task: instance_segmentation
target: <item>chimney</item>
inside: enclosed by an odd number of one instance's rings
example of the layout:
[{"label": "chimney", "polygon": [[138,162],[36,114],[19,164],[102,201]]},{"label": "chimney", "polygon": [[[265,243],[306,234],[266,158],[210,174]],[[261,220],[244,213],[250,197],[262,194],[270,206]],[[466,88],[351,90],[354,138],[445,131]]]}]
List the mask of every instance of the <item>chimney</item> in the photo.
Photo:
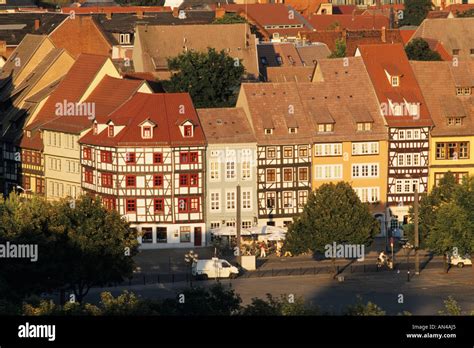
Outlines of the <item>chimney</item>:
[{"label": "chimney", "polygon": [[141,10],[140,10],[136,12],[136,15],[138,19],[143,19],[143,14],[145,13]]},{"label": "chimney", "polygon": [[39,30],[40,26],[40,19],[35,19],[34,24],[34,29],[35,31]]},{"label": "chimney", "polygon": [[179,16],[179,8],[175,7],[174,6],[172,14],[174,18],[178,18]]},{"label": "chimney", "polygon": [[221,18],[223,18],[225,16],[225,12],[226,14],[225,8],[220,7],[216,7],[215,13],[215,17],[216,19]]},{"label": "chimney", "polygon": [[106,18],[107,20],[111,20],[112,16],[112,12],[110,11],[106,11],[105,14],[106,14]]},{"label": "chimney", "polygon": [[384,25],[381,29],[381,40],[384,44],[386,41],[386,28]]}]

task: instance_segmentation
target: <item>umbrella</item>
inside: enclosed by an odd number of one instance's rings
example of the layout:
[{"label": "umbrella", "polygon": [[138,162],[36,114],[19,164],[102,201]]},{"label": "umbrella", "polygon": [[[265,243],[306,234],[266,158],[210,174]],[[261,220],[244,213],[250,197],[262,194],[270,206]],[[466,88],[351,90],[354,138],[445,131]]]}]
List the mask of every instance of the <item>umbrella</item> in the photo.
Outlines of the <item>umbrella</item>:
[{"label": "umbrella", "polygon": [[284,233],[276,232],[265,236],[263,237],[270,241],[276,241],[283,240],[287,237],[286,236]]},{"label": "umbrella", "polygon": [[[222,227],[214,229],[211,230],[211,233],[215,236],[236,236],[237,232],[236,227],[232,226],[222,226]],[[248,230],[242,229],[241,230],[241,236],[247,235],[251,235],[251,234]]]},{"label": "umbrella", "polygon": [[249,228],[248,231],[249,231],[253,234],[262,234],[266,235],[274,233],[279,233],[283,234],[287,232],[287,229],[268,225],[263,225],[265,226],[255,227]]}]

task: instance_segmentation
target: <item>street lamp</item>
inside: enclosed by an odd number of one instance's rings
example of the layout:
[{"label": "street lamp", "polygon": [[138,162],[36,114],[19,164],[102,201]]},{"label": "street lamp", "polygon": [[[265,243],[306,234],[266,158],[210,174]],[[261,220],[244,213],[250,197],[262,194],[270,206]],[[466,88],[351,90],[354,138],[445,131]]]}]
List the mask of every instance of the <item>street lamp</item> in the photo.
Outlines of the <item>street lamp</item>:
[{"label": "street lamp", "polygon": [[[419,255],[418,251],[419,247],[419,197],[418,188],[419,182],[417,181],[418,182],[414,185],[414,202],[413,206],[414,214],[414,239],[415,261],[415,274],[419,276],[420,270]],[[404,175],[408,178],[412,178],[412,175],[408,174]]]},{"label": "street lamp", "polygon": [[193,250],[190,250],[189,253],[185,254],[185,258],[184,259],[186,263],[190,264],[190,284],[192,287],[192,267],[194,262],[197,262],[198,258],[198,254],[196,252],[195,254]]},{"label": "street lamp", "polygon": [[16,189],[19,190],[23,190],[21,191],[25,194],[28,192],[32,192],[32,190],[30,189],[25,189],[21,186],[20,185],[16,185]]},{"label": "street lamp", "polygon": [[409,260],[409,256],[411,249],[412,249],[415,247],[408,242],[402,246],[406,251],[407,259],[407,282],[411,281],[410,280],[410,273]]}]

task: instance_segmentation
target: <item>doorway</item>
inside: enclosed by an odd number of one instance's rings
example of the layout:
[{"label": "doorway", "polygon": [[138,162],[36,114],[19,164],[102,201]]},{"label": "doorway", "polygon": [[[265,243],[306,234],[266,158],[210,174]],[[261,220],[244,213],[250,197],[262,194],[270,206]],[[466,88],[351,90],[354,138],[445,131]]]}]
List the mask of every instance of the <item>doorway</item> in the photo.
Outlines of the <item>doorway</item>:
[{"label": "doorway", "polygon": [[202,242],[202,228],[200,227],[195,227],[194,230],[194,246],[201,246]]}]

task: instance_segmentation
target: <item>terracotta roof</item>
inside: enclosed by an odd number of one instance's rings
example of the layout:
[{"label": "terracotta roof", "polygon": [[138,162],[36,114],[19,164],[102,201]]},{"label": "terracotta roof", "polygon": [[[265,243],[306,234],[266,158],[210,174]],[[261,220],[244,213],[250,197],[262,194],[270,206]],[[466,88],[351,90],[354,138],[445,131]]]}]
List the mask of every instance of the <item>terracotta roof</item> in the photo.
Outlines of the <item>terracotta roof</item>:
[{"label": "terracotta roof", "polygon": [[262,43],[257,45],[257,50],[259,67],[259,71],[265,81],[267,78],[267,67],[278,67],[303,66],[302,61],[293,43],[284,42],[286,43]]},{"label": "terracotta roof", "polygon": [[472,60],[472,56],[470,50],[474,48],[474,18],[448,18],[444,19],[425,19],[414,34],[412,38],[419,37],[439,40],[450,55],[454,49],[459,49],[460,51],[458,56],[460,60]]},{"label": "terracotta roof", "polygon": [[[164,26],[149,26],[139,25],[136,29],[141,50],[136,54],[141,54],[143,62],[143,71],[152,72],[158,69],[163,70],[167,70],[167,58],[175,57],[184,52],[184,45],[189,50],[204,52],[210,47],[215,48],[217,51],[224,50],[232,57],[242,59],[242,62],[248,74],[258,77],[257,55],[255,41],[255,35],[250,34],[249,26],[245,24],[226,24],[216,25],[186,25]],[[135,51],[138,46],[135,42]]]},{"label": "terracotta roof", "polygon": [[312,66],[316,65],[317,61],[321,59],[327,58],[331,53],[327,45],[323,43],[316,43],[312,44],[303,46],[297,46],[296,48],[299,54],[304,65],[308,66]]},{"label": "terracotta roof", "polygon": [[[205,137],[196,112],[194,108],[189,94],[185,93],[150,94],[140,93],[136,93],[133,97],[107,117],[113,122],[115,126],[125,126],[113,137],[108,137],[107,128],[95,136],[90,129],[80,140],[81,143],[102,146],[152,146],[156,145],[163,146],[180,146],[205,145]],[[144,140],[141,136],[141,129],[139,125],[146,120],[149,120],[156,124],[153,131],[153,138]],[[191,121],[195,127],[193,137],[183,137],[178,126],[187,120]],[[184,109],[184,113],[179,113]]]},{"label": "terracotta roof", "polygon": [[102,13],[136,13],[140,12],[144,13],[159,12],[170,12],[172,11],[171,7],[159,6],[110,6],[106,7],[102,6],[97,7],[94,6],[90,7],[65,7],[61,8],[61,12],[68,14],[73,11],[77,14]]},{"label": "terracotta roof", "polygon": [[337,23],[341,29],[348,29],[352,30],[365,29],[381,29],[382,27],[389,28],[389,21],[387,17],[379,15],[373,16],[366,16],[358,15],[354,16],[350,15],[313,15],[309,17],[308,16],[308,20],[314,28],[316,30],[325,30],[334,29]]},{"label": "terracotta roof", "polygon": [[441,55],[442,60],[448,61],[452,61],[452,57],[447,51],[444,47],[441,42],[435,39],[425,38],[427,39],[424,39],[428,44],[431,50],[435,51]]},{"label": "terracotta roof", "polygon": [[51,34],[50,37],[56,47],[63,48],[67,50],[70,54],[76,58],[82,53],[90,54],[107,55],[111,55],[112,46],[106,37],[90,16],[75,16],[74,19],[69,19],[63,23],[60,27]]},{"label": "terracotta roof", "polygon": [[[472,135],[474,131],[474,100],[473,96],[456,96],[456,86],[457,88],[456,76],[463,75],[469,76],[472,84],[474,77],[474,62],[459,62],[458,66],[454,67],[451,62],[433,62],[411,61],[410,63],[423,93],[434,124],[431,134],[434,136],[451,136]],[[448,126],[447,117],[464,117],[461,126]]]},{"label": "terracotta roof", "polygon": [[256,142],[256,139],[246,115],[242,108],[213,108],[211,109],[197,109],[197,111],[204,133],[209,144],[238,143],[245,143]]},{"label": "terracotta roof", "polygon": [[295,14],[294,16],[289,16],[289,12],[292,8],[284,4],[227,4],[221,6],[228,12],[238,12],[242,11],[258,23],[263,26],[276,25],[300,25],[304,24],[300,17]]},{"label": "terracotta roof", "polygon": [[457,15],[459,11],[459,13],[461,13],[469,10],[474,8],[474,4],[470,3],[472,4],[453,4],[445,7],[444,10],[444,11],[448,11],[454,13],[452,14]]},{"label": "terracotta roof", "polygon": [[[401,102],[400,98],[415,103],[420,103],[420,108],[419,117],[415,117],[410,115],[397,116],[389,114],[384,115],[389,126],[399,127],[422,126],[431,126],[432,122],[430,115],[421,91],[404,50],[403,44],[392,44],[390,45],[363,45],[359,46],[359,50],[374,87],[380,104],[385,106],[385,110],[388,110],[388,106],[391,99],[395,99]],[[387,77],[386,70],[395,68],[400,81],[398,87],[393,87]]]},{"label": "terracotta roof", "polygon": [[42,151],[44,148],[44,144],[40,134],[40,130],[33,130],[30,137],[27,137],[26,134],[23,135],[20,142],[17,144],[23,149],[29,149],[33,150]]},{"label": "terracotta roof", "polygon": [[63,101],[72,102],[78,102],[90,85],[108,58],[104,56],[85,54],[79,55],[79,57],[63,79],[52,93],[32,123],[26,128],[31,130],[55,118],[56,118],[56,103],[63,103]]},{"label": "terracotta roof", "polygon": [[317,12],[319,8],[322,3],[327,3],[330,1],[326,0],[285,0],[285,4],[290,6],[300,13],[304,15],[308,15]]},{"label": "terracotta roof", "polygon": [[300,67],[271,67],[267,68],[267,78],[268,82],[310,82],[312,79],[314,68],[314,66],[302,66]]},{"label": "terracotta roof", "polygon": [[429,11],[426,17],[427,19],[440,18],[447,18],[449,16],[449,12],[445,11]]},{"label": "terracotta roof", "polygon": [[403,44],[406,45],[410,40],[416,31],[417,30],[399,30],[400,35],[402,39]]}]

